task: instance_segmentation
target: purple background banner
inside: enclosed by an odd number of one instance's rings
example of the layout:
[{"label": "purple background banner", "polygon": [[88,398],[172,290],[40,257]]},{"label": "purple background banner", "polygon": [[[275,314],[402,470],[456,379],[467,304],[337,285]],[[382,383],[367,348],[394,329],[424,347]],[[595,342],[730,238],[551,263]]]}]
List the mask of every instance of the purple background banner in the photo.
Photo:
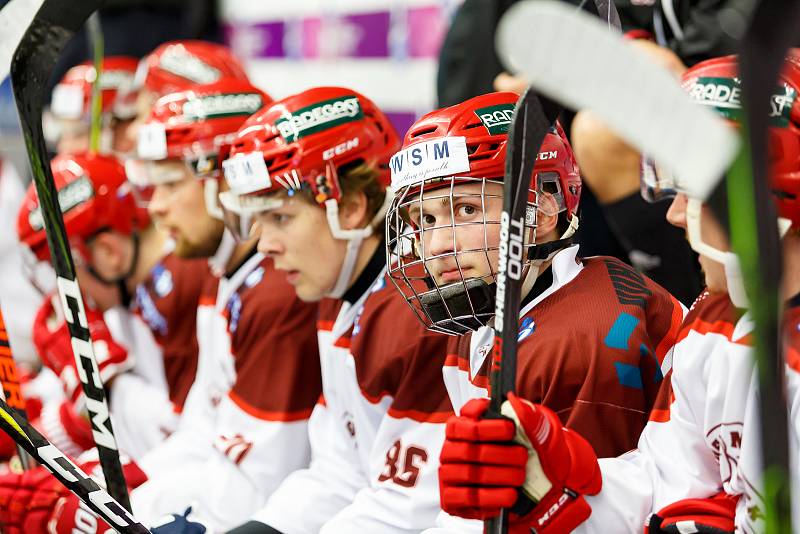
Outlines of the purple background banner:
[{"label": "purple background banner", "polygon": [[[390,58],[399,56],[416,59],[436,59],[448,23],[442,8],[435,5],[389,11],[380,11],[361,13],[346,13],[289,20],[228,23],[225,27],[226,39],[237,54],[244,59],[257,58],[275,59],[289,56],[288,50],[299,51],[298,57],[303,59],[324,58]],[[399,39],[401,50],[392,45],[391,39]]]}]

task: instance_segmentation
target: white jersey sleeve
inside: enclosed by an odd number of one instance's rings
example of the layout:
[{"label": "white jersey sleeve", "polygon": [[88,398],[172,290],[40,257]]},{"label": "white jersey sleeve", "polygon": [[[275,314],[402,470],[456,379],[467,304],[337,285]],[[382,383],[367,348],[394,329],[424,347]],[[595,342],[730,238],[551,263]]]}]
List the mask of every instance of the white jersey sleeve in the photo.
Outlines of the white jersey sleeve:
[{"label": "white jersey sleeve", "polygon": [[308,427],[312,453],[312,459],[308,468],[298,470],[288,476],[281,486],[273,493],[265,508],[254,515],[253,519],[268,525],[285,534],[310,534],[319,532],[325,522],[353,501],[359,489],[366,485],[366,476],[362,469],[351,437],[344,432],[345,424],[335,419],[325,403],[320,402],[313,410]]}]

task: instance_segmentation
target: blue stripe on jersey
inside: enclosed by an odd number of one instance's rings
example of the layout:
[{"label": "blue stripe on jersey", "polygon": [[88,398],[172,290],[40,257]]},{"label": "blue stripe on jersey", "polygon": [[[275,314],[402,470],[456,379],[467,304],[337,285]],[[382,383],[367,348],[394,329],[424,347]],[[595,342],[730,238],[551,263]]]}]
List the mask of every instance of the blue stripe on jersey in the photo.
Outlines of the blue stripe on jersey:
[{"label": "blue stripe on jersey", "polygon": [[628,350],[628,340],[639,322],[639,319],[622,311],[615,321],[604,340],[605,345],[610,348]]}]

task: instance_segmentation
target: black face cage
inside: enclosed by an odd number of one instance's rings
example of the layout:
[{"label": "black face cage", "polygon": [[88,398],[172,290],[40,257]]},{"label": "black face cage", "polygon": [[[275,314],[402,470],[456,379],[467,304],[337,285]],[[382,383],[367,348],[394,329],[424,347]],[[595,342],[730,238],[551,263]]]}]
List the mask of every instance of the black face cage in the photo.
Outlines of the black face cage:
[{"label": "black face cage", "polygon": [[[460,335],[487,324],[494,314],[494,298],[498,259],[500,224],[500,210],[496,210],[496,219],[487,219],[486,204],[496,198],[502,207],[502,191],[495,194],[487,191],[487,183],[503,184],[501,180],[465,177],[448,177],[424,182],[397,190],[386,217],[388,271],[390,278],[420,321],[430,330],[453,335]],[[450,220],[427,227],[410,219],[409,212],[416,206],[421,214],[423,202],[434,201],[449,205]],[[526,212],[524,249],[525,267],[529,265],[530,249],[535,246],[539,194],[533,188],[529,192]],[[456,223],[455,210],[458,200],[469,197],[480,200],[482,214],[480,220]],[[538,188],[546,193],[541,197],[548,204],[564,204],[556,173],[542,173]],[[430,269],[431,262],[450,259],[458,269],[460,280],[438,285]],[[448,232],[453,246],[446,252],[435,254],[425,249],[426,235],[430,232]],[[479,225],[483,235],[481,246],[459,249],[458,231],[465,231]],[[466,277],[461,267],[467,254],[471,265],[482,262],[487,274],[480,277]],[[474,188],[474,192],[460,192],[454,187],[466,184],[479,184],[481,189]],[[552,188],[555,183],[558,191],[547,191]]]}]

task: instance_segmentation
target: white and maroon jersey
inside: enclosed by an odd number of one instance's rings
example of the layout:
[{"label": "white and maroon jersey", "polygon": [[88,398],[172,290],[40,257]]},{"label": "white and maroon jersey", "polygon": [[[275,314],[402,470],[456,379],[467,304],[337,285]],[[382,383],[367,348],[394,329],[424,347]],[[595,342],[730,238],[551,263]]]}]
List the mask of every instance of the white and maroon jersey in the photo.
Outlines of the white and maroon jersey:
[{"label": "white and maroon jersey", "polygon": [[104,318],[114,339],[124,346],[133,357],[133,369],[116,376],[111,388],[111,409],[120,448],[135,460],[141,459],[148,451],[162,442],[175,430],[184,401],[194,378],[197,364],[196,313],[203,282],[208,275],[207,261],[203,260],[183,260],[169,252],[151,268],[146,279],[137,286],[132,312],[117,307],[104,313]]},{"label": "white and maroon jersey", "polygon": [[[671,365],[671,353],[684,313],[683,306],[665,290],[624,263],[609,257],[577,259],[576,245],[561,251],[554,257],[549,274],[543,272],[533,289],[542,291],[521,309],[519,334],[516,393],[532,402],[545,405],[557,413],[564,425],[581,433],[592,445],[599,456],[615,456],[634,448],[658,394],[662,378]],[[488,397],[490,354],[494,335],[491,329],[483,328],[451,344],[444,377],[454,407],[458,410],[471,398]],[[451,517],[443,512],[437,523],[448,532],[482,532],[482,522]]]},{"label": "white and maroon jersey", "polygon": [[791,465],[791,487],[793,522],[796,530],[800,523],[800,293],[788,301],[784,318],[783,333],[783,343],[787,374],[786,379],[787,397],[789,401],[789,449]]},{"label": "white and maroon jersey", "polygon": [[266,508],[253,518],[286,534],[336,533],[393,534],[417,532],[433,524],[440,510],[437,473],[439,454],[444,436],[444,423],[452,412],[441,377],[447,337],[429,332],[419,322],[385,275],[384,255],[379,251],[343,300],[325,300],[320,303],[318,332],[324,396],[314,410],[309,429],[312,447],[310,468],[293,473],[273,495]]},{"label": "white and maroon jersey", "polygon": [[140,464],[149,477],[147,482],[131,493],[133,508],[142,522],[151,523],[167,514],[183,510],[189,505],[215,530],[225,530],[241,523],[262,507],[271,493],[289,473],[307,465],[309,456],[307,421],[321,391],[315,331],[316,306],[300,303],[282,273],[275,271],[272,261],[254,253],[232,275],[218,279],[207,278],[197,315],[197,333],[200,351],[196,379],[187,397],[177,430],[164,444],[141,460]]},{"label": "white and maroon jersey", "polygon": [[[625,530],[639,532],[649,515],[676,501],[689,498],[707,498],[722,491],[738,499],[735,523],[737,532],[753,533],[763,531],[765,507],[761,490],[761,452],[757,395],[758,379],[750,344],[753,325],[748,313],[741,317],[726,295],[712,295],[705,291],[696,301],[686,318],[674,350],[673,370],[639,442],[638,449],[619,458],[601,460],[603,487],[601,493],[587,499],[592,508],[592,516],[579,528],[580,532],[605,532],[611,523]],[[798,314],[796,309],[790,313],[794,330],[792,345],[797,348],[800,337],[797,333]],[[796,413],[798,389],[790,386],[792,411]],[[792,353],[788,353],[787,364],[793,361]]]}]

